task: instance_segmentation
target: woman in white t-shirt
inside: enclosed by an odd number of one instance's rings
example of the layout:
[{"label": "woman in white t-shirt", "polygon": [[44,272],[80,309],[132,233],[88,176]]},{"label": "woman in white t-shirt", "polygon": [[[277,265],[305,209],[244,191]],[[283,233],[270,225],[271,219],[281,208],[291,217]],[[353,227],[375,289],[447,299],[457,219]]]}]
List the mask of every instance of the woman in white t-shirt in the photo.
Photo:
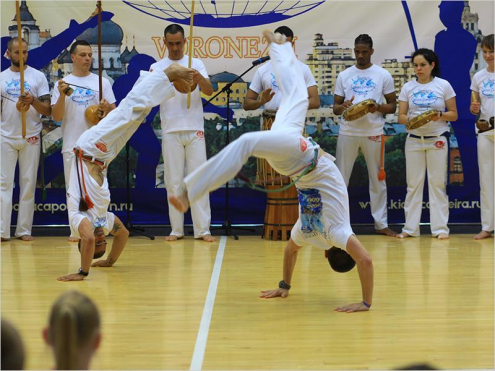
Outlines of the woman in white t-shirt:
[{"label": "woman in white t-shirt", "polygon": [[482,41],[481,45],[484,59],[487,64],[486,68],[477,72],[473,77],[471,86],[472,94],[470,110],[473,114],[477,116],[477,120],[493,121],[491,127],[487,130],[478,130],[477,148],[480,179],[481,222],[482,230],[473,238],[478,240],[491,237],[494,226],[495,203],[494,196],[494,131],[493,123],[495,108],[494,92],[495,88],[494,57],[494,35],[492,34],[485,37]]},{"label": "woman in white t-shirt", "polygon": [[[405,147],[406,165],[407,191],[405,202],[405,225],[401,233],[396,236],[402,238],[421,235],[419,227],[423,205],[430,210],[431,231],[433,236],[439,239],[447,239],[449,235],[449,230],[447,226],[449,211],[449,204],[446,192],[448,148],[448,139],[450,132],[448,122],[456,121],[458,117],[454,90],[448,81],[439,78],[439,67],[438,58],[432,50],[426,49],[418,49],[412,56],[413,65],[417,78],[405,84],[402,89],[399,96],[399,113],[398,122],[405,125],[410,119],[430,110],[436,110],[440,112],[431,122],[419,128],[412,130],[406,130],[408,134]],[[423,204],[423,192],[426,170],[428,174],[429,203]]]}]

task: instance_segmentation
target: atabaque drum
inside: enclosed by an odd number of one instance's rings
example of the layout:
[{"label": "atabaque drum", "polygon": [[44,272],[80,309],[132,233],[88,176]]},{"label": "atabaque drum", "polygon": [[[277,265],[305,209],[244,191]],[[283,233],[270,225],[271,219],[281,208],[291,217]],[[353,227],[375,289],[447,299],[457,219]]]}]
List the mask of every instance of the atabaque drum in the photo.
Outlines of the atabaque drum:
[{"label": "atabaque drum", "polygon": [[[279,192],[271,192],[267,194],[267,201],[262,238],[269,240],[276,240],[287,241],[290,237],[291,230],[298,218],[298,194],[295,185],[287,189]],[[277,190],[282,188],[291,183],[290,177],[284,177],[273,169],[265,159],[257,159],[257,181],[264,185],[267,190]],[[276,114],[276,110],[264,110],[262,117],[262,130],[270,130],[275,119]]]}]

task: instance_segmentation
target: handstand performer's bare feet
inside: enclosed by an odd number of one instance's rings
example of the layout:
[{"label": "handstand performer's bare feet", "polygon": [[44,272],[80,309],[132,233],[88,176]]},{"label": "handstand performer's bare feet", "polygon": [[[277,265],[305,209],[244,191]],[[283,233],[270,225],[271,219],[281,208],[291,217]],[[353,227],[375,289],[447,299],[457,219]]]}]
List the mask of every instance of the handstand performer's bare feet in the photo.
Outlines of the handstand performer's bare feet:
[{"label": "handstand performer's bare feet", "polygon": [[492,233],[485,231],[481,230],[483,231],[480,232],[476,235],[474,237],[475,240],[479,240],[492,237]]},{"label": "handstand performer's bare feet", "polygon": [[442,233],[438,234],[437,238],[440,240],[444,240],[449,239],[449,235],[445,233]]},{"label": "handstand performer's bare feet", "polygon": [[33,241],[34,239],[34,237],[30,235],[24,235],[19,238],[23,241]]},{"label": "handstand performer's bare feet", "polygon": [[396,232],[391,229],[387,227],[382,229],[377,229],[375,230],[377,234],[380,234],[393,237],[397,236],[397,232]]},{"label": "handstand performer's bare feet", "polygon": [[273,42],[274,43],[280,44],[284,44],[287,40],[286,41],[286,36],[279,33],[274,33],[273,31],[269,30],[264,30],[263,33],[263,35],[266,39],[269,44]]},{"label": "handstand performer's bare feet", "polygon": [[184,238],[184,236],[171,235],[164,237],[165,241],[167,241],[171,242],[179,240]]},{"label": "handstand performer's bare feet", "polygon": [[68,240],[70,242],[79,242],[79,239],[74,237],[69,237]]},{"label": "handstand performer's bare feet", "polygon": [[215,242],[216,240],[217,239],[210,234],[206,234],[208,235],[205,235],[199,238],[206,242]]},{"label": "handstand performer's bare feet", "polygon": [[406,238],[411,237],[410,235],[404,232],[402,232],[398,234],[394,237],[402,239]]},{"label": "handstand performer's bare feet", "polygon": [[179,211],[183,213],[187,212],[189,208],[189,201],[187,195],[187,193],[183,193],[177,196],[173,195],[169,196],[169,202]]}]

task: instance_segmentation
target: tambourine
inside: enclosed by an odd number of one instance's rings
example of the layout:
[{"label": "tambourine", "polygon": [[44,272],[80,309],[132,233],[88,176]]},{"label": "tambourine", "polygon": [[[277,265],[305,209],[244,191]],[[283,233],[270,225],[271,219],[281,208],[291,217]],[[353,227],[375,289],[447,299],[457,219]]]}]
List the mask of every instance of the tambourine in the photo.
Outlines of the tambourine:
[{"label": "tambourine", "polygon": [[350,107],[343,112],[343,118],[347,121],[354,121],[364,116],[368,113],[370,108],[374,106],[377,102],[373,99],[368,99],[360,102]]},{"label": "tambourine", "polygon": [[429,123],[434,118],[441,113],[440,112],[439,110],[429,110],[425,112],[415,117],[414,117],[407,122],[406,127],[407,130],[413,130],[421,127]]}]

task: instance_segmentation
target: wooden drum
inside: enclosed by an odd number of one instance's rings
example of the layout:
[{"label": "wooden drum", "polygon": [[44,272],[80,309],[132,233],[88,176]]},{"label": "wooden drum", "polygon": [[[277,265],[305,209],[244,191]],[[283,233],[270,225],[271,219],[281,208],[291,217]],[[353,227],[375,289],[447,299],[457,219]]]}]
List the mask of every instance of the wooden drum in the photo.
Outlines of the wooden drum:
[{"label": "wooden drum", "polygon": [[[269,240],[278,240],[285,241],[289,240],[291,230],[298,218],[298,195],[295,184],[288,189],[280,192],[267,193],[267,205],[265,215],[263,233],[262,238]],[[290,178],[275,180],[275,179],[283,177],[271,167],[265,159],[257,159],[257,180],[265,184],[266,188],[270,190],[274,190],[282,188],[291,182]],[[264,110],[263,115],[262,130],[270,130],[275,119],[276,110]],[[269,181],[273,179],[276,181]]]}]

